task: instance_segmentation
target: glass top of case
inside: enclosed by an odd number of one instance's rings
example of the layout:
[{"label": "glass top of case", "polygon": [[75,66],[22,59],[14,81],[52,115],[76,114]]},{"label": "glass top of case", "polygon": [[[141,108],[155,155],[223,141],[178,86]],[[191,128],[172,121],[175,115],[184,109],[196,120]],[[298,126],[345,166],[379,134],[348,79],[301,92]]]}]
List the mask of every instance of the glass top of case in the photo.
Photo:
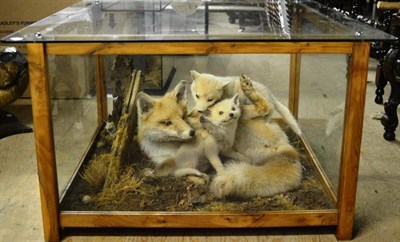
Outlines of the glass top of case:
[{"label": "glass top of case", "polygon": [[355,20],[339,11],[309,0],[163,0],[85,0],[56,13],[2,39],[5,42],[19,42],[23,43],[36,42],[124,42],[147,41],[376,41],[395,40],[395,37]]}]

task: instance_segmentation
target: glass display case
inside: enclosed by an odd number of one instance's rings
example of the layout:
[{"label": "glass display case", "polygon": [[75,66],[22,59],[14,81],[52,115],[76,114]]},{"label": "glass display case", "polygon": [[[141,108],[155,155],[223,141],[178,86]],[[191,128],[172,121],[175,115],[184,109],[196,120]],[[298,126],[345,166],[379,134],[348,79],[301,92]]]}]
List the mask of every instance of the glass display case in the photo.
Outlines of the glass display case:
[{"label": "glass display case", "polygon": [[[353,225],[370,43],[374,41],[395,41],[395,37],[363,24],[339,12],[309,0],[254,0],[240,1],[218,0],[153,0],[149,1],[131,0],[86,0],[67,8],[2,39],[6,43],[27,43],[30,82],[45,240],[54,241],[60,239],[60,229],[68,227],[135,227],[158,228],[213,228],[337,226],[337,239],[351,239]],[[243,73],[255,81],[266,85],[281,103],[288,104],[288,108],[300,125],[302,132],[296,132],[278,113],[272,118],[288,138],[288,145],[295,148],[300,155],[296,160],[301,168],[301,181],[293,188],[266,196],[250,195],[245,198],[238,196],[217,196],[210,191],[210,186],[217,175],[213,169],[207,171],[210,181],[201,176],[178,177],[153,175],[153,171],[158,169],[151,160],[151,152],[143,153],[139,145],[141,132],[136,119],[155,104],[151,100],[173,94],[175,98],[188,98],[189,107],[193,107],[197,97],[191,84],[197,75],[194,69],[219,76],[239,76]],[[48,66],[57,65],[56,60],[69,56],[88,56],[87,67],[94,72],[93,83],[87,83],[88,95],[69,99],[61,98],[53,89],[60,81],[52,79],[48,72]],[[144,83],[153,70],[168,79],[163,88],[167,93],[158,93],[147,99]],[[341,60],[342,65],[333,68],[328,64],[331,58]],[[74,90],[74,83],[62,83],[66,89]],[[326,77],[331,70],[343,72]],[[335,101],[325,101],[326,96],[333,97]],[[166,66],[175,68],[172,73]]]}]

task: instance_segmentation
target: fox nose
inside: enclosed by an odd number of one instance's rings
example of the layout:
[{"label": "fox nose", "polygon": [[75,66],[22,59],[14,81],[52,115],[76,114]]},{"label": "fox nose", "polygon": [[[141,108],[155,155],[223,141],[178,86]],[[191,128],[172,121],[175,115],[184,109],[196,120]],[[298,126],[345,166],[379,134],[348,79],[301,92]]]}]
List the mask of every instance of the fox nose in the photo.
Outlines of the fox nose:
[{"label": "fox nose", "polygon": [[189,134],[192,138],[193,137],[195,136],[195,130],[191,130]]},{"label": "fox nose", "polygon": [[232,117],[235,115],[232,113],[230,113],[229,116]]}]

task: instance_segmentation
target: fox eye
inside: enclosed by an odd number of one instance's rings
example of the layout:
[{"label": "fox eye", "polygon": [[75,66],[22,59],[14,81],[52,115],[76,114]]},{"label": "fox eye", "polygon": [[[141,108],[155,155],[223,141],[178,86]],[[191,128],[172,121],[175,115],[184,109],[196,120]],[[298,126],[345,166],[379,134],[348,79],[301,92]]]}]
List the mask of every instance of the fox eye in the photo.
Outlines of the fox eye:
[{"label": "fox eye", "polygon": [[170,121],[164,121],[160,122],[160,123],[166,126],[168,126],[172,125],[172,122]]},{"label": "fox eye", "polygon": [[206,101],[211,102],[213,101],[213,98],[207,98],[209,99]]},{"label": "fox eye", "polygon": [[223,111],[219,111],[219,113],[221,116],[224,112]]},{"label": "fox eye", "polygon": [[236,110],[233,106],[232,109],[232,111],[235,111]]},{"label": "fox eye", "polygon": [[200,96],[196,94],[196,98],[198,99],[199,97]]}]

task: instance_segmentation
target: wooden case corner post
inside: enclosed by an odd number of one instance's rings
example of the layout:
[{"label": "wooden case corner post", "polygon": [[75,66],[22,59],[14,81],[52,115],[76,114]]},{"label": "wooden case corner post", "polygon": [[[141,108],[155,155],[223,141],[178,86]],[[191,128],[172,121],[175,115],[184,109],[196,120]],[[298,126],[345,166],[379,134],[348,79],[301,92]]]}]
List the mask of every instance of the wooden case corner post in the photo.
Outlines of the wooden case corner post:
[{"label": "wooden case corner post", "polygon": [[368,67],[370,44],[369,42],[354,42],[351,59],[348,64],[348,78],[345,111],[341,158],[339,184],[338,205],[338,224],[336,233],[336,237],[340,240],[348,240],[352,239],[356,195],[358,175],[360,154],[365,103],[366,89],[366,83],[368,71]]},{"label": "wooden case corner post", "polygon": [[49,85],[47,77],[47,59],[45,45],[40,43],[31,43],[27,45],[29,69],[30,87],[32,99],[32,108],[34,127],[37,162],[41,202],[44,236],[46,241],[59,241],[60,237],[59,232],[59,198],[56,165],[54,141],[53,134],[53,126],[50,107]]}]

